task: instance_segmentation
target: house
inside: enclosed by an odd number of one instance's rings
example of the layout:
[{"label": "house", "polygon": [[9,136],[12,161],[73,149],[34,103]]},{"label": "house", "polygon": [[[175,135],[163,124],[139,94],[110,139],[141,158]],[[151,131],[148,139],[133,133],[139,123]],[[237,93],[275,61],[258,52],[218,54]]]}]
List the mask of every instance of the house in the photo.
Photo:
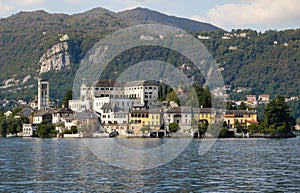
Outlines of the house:
[{"label": "house", "polygon": [[23,137],[33,137],[35,133],[36,128],[37,127],[32,124],[23,124],[22,129],[23,133]]},{"label": "house", "polygon": [[270,95],[268,94],[263,94],[258,96],[258,101],[260,104],[264,104],[268,103],[270,99]]},{"label": "house", "polygon": [[53,124],[62,123],[60,122],[64,123],[66,120],[66,118],[71,118],[74,113],[71,109],[67,108],[62,108],[58,109],[52,112],[52,122]]},{"label": "house", "polygon": [[180,129],[178,132],[182,134],[191,134],[192,132],[192,125],[196,123],[194,123],[192,122],[193,116],[192,108],[188,106],[183,106],[179,107],[175,107],[170,109],[167,109],[164,113],[164,122],[166,125],[167,126],[167,130],[169,129],[168,127],[170,123],[178,123],[180,128]]},{"label": "house", "polygon": [[37,99],[33,101],[31,101],[29,102],[29,106],[33,109],[37,110],[38,106],[38,100]]},{"label": "house", "polygon": [[224,121],[228,126],[228,128],[235,128],[236,126],[236,124],[241,124],[245,126],[248,126],[252,124],[258,124],[257,119],[257,112],[253,110],[227,110],[224,117]]},{"label": "house", "polygon": [[31,116],[34,112],[34,110],[30,107],[29,106],[24,108],[23,109],[16,114],[15,114],[14,118],[18,118],[25,117],[30,118]]},{"label": "house", "polygon": [[52,112],[48,110],[39,110],[41,111],[37,111],[33,116],[33,124],[39,124],[43,122],[53,123],[52,122]]},{"label": "house", "polygon": [[100,116],[94,112],[89,110],[87,110],[77,113],[74,114],[74,120],[76,121],[79,133],[80,132],[82,132],[83,135],[81,136],[86,137],[92,137],[94,132],[95,133],[101,131],[103,131],[103,128],[101,127],[100,120]]},{"label": "house", "polygon": [[11,116],[12,115],[12,111],[10,110],[7,111],[3,114],[7,117]]},{"label": "house", "polygon": [[[135,105],[130,108],[129,113],[129,125],[130,123],[129,130],[131,131],[135,134],[141,134],[146,133],[146,134],[150,133],[150,131],[160,132],[165,133],[164,129],[161,127],[162,123],[162,114],[160,109],[148,109],[145,105],[141,104],[137,105]],[[147,131],[143,131],[144,128]]]},{"label": "house", "polygon": [[216,112],[214,108],[193,108],[192,111],[193,109],[193,113],[194,117],[193,115],[195,121],[200,121],[205,120],[210,124],[216,123],[215,116],[216,118]]}]

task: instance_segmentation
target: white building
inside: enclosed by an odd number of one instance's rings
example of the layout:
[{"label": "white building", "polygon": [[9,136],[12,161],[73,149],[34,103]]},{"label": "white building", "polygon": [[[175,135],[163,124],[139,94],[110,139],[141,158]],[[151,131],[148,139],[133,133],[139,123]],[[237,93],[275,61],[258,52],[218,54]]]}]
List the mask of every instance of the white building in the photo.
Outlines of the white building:
[{"label": "white building", "polygon": [[189,134],[187,133],[192,133],[191,128],[192,128],[192,124],[193,114],[192,107],[184,106],[180,107],[176,107],[166,110],[164,114],[164,122],[167,126],[167,128],[170,123],[178,123],[180,128],[179,133],[184,133]]},{"label": "white building", "polygon": [[23,132],[23,137],[32,137],[34,134],[35,128],[36,127],[31,124],[23,124],[22,130]]},{"label": "white building", "polygon": [[45,122],[47,122],[51,123],[52,121],[52,113],[49,111],[38,111],[34,114],[33,119],[33,124],[39,124],[43,122],[43,121]]},{"label": "white building", "polygon": [[80,112],[84,110],[93,110],[99,112],[101,111],[101,107],[106,103],[112,103],[116,105],[121,108],[125,107],[129,107],[135,104],[151,105],[157,100],[158,96],[158,87],[157,83],[152,82],[148,81],[128,81],[130,82],[119,81],[104,80],[89,84],[82,84],[80,92],[80,98],[76,100],[69,100],[69,106],[72,110],[76,112]]}]

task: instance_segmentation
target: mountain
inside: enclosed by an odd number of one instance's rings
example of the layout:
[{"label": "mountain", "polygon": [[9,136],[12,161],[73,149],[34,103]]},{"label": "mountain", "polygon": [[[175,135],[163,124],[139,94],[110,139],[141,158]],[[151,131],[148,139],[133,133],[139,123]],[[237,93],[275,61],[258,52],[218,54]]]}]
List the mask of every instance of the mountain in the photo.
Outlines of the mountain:
[{"label": "mountain", "polygon": [[[51,98],[61,98],[67,89],[72,87],[71,81],[74,76],[79,63],[89,49],[102,38],[117,30],[133,25],[144,23],[160,23],[173,26],[197,33],[201,31],[217,30],[220,29],[212,25],[166,15],[152,10],[140,8],[117,13],[101,8],[96,8],[85,12],[73,15],[61,14],[51,14],[41,10],[30,12],[20,12],[7,18],[1,18],[0,25],[0,98],[23,99],[29,100],[34,98],[36,94],[36,85],[37,77],[42,76],[50,79],[51,85]],[[65,77],[68,77],[66,81]],[[38,73],[45,72],[41,74]]]},{"label": "mountain", "polygon": [[[300,68],[300,29],[294,29],[282,31],[269,30],[263,33],[252,30],[234,30],[227,32],[213,25],[167,15],[144,8],[138,8],[117,13],[101,8],[96,8],[86,12],[72,15],[62,14],[51,14],[41,10],[30,12],[22,12],[0,20],[0,98],[32,100],[36,97],[37,89],[37,77],[49,78],[51,99],[62,99],[67,89],[71,89],[76,71],[81,60],[95,43],[113,32],[132,25],[158,23],[180,28],[189,32],[206,46],[218,64],[226,85],[232,88],[231,97],[237,99],[245,99],[245,94],[270,94],[272,98],[277,95],[288,97],[300,95]],[[141,47],[124,52],[104,70],[103,78],[114,78],[129,66],[140,61],[157,59],[174,64],[184,71],[188,77],[203,85],[205,81],[199,72],[199,77],[193,77],[194,69],[189,66],[190,61],[171,50],[161,48],[157,49],[152,47]]]},{"label": "mountain", "polygon": [[144,8],[136,8],[134,9],[125,11],[118,13],[119,17],[124,21],[131,24],[131,25],[144,24],[162,24],[174,27],[183,29],[190,32],[195,32],[208,31],[221,30],[221,29],[208,23],[201,23],[196,21],[183,18],[179,18],[174,16],[170,16],[154,11]]}]

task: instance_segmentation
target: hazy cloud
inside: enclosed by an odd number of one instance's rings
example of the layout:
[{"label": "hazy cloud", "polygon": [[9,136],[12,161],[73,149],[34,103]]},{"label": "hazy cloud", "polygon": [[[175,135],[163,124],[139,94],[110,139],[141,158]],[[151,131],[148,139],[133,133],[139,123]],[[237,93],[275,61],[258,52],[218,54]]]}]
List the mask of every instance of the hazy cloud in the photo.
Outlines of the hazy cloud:
[{"label": "hazy cloud", "polygon": [[299,9],[300,5],[300,0],[254,0],[252,1],[246,1],[241,4],[231,4],[217,5],[213,8],[207,13],[207,21],[217,25],[225,28],[246,27],[253,25],[257,25],[274,26],[274,27],[281,26],[287,24],[293,24],[297,23],[300,24],[300,13]]},{"label": "hazy cloud", "polygon": [[24,6],[25,6],[40,5],[46,3],[46,0],[17,0],[16,3],[17,5]]},{"label": "hazy cloud", "polygon": [[0,16],[3,16],[9,13],[13,8],[14,7],[8,6],[10,5],[4,4],[4,3],[0,1]]},{"label": "hazy cloud", "polygon": [[77,4],[81,2],[81,0],[64,0],[65,3]]}]

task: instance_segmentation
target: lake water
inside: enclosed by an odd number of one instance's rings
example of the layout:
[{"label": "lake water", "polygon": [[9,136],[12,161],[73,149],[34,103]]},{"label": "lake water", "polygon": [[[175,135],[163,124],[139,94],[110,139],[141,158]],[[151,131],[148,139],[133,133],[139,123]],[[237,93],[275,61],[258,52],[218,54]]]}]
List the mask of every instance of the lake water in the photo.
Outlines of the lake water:
[{"label": "lake water", "polygon": [[[185,151],[172,161],[166,164],[153,169],[137,171],[124,169],[112,166],[101,160],[90,151],[81,139],[48,139],[26,138],[0,138],[0,192],[101,192],[300,192],[300,137],[289,139],[218,139],[212,148],[206,154],[199,156],[198,151],[201,140],[193,140]],[[150,148],[152,144],[163,143],[165,139],[119,139],[124,141],[129,140],[147,144]]]}]

